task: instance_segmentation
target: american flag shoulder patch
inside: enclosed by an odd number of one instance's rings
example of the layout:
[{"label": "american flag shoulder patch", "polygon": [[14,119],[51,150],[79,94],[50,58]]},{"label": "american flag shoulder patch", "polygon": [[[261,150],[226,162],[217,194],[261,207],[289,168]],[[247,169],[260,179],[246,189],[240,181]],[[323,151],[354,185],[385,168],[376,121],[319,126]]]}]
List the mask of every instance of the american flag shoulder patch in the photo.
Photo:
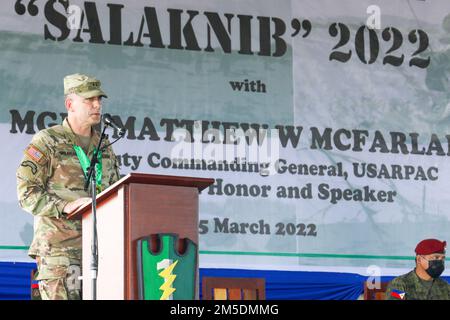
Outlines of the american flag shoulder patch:
[{"label": "american flag shoulder patch", "polygon": [[40,164],[46,163],[45,162],[45,158],[46,160],[44,153],[37,148],[37,147],[33,145],[29,145],[25,151],[25,154],[29,157],[34,161]]}]

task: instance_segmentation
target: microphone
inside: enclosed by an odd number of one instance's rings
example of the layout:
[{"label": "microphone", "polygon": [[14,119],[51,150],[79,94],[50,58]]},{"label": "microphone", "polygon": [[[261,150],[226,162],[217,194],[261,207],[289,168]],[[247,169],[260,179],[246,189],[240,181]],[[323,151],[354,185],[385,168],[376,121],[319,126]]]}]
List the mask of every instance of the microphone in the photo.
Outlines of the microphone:
[{"label": "microphone", "polygon": [[121,127],[115,123],[113,119],[107,114],[106,113],[103,117],[103,123],[104,121],[105,125],[110,126],[117,130],[118,132],[119,137],[122,137],[125,133],[126,130],[122,127]]}]

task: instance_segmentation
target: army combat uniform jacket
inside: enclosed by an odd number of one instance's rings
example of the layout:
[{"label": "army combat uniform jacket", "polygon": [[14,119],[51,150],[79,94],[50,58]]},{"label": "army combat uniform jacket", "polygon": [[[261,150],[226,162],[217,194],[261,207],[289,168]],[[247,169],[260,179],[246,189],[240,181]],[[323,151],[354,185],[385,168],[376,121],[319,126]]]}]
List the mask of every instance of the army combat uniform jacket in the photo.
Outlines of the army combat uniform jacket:
[{"label": "army combat uniform jacket", "polygon": [[[444,280],[439,278],[435,279],[433,284],[429,287],[423,284],[415,272],[414,270],[406,274],[395,278],[389,283],[386,292],[386,299],[389,300],[401,299],[410,300],[450,300],[450,284]],[[399,294],[402,297],[398,297]]]},{"label": "army combat uniform jacket", "polygon": [[[57,125],[39,132],[35,135],[26,150],[17,172],[17,190],[20,207],[34,215],[34,237],[28,253],[33,259],[37,256],[60,256],[75,259],[81,259],[81,221],[68,220],[63,212],[64,205],[81,197],[90,197],[89,193],[84,190],[85,176],[73,146],[77,144],[77,137],[73,132],[66,118],[61,125]],[[102,191],[119,179],[118,163],[112,148],[108,147],[102,154]],[[87,156],[91,159],[100,137],[96,131],[91,139]]]}]

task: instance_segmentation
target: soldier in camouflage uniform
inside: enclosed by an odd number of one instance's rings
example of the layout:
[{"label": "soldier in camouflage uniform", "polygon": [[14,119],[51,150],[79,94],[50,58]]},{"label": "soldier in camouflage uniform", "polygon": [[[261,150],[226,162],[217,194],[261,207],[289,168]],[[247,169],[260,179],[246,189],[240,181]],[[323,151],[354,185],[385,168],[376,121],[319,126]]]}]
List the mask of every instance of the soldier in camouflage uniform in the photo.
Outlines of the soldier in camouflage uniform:
[{"label": "soldier in camouflage uniform", "polygon": [[406,274],[393,279],[389,284],[386,291],[386,299],[391,300],[399,299],[400,300],[450,300],[450,287],[449,283],[439,277],[445,269],[444,265],[445,259],[445,251],[446,241],[442,242],[436,239],[427,239],[422,241],[417,245],[415,250],[416,254],[416,268],[412,271]]},{"label": "soldier in camouflage uniform", "polygon": [[[101,136],[92,128],[101,121],[101,99],[106,96],[100,87],[100,82],[96,79],[82,74],[75,74],[64,77],[65,106],[69,114],[61,125],[57,125],[39,132],[34,136],[25,151],[24,156],[17,171],[17,188],[19,203],[22,208],[34,215],[34,237],[28,253],[37,262],[38,270],[36,278],[39,282],[39,289],[42,299],[81,299],[81,283],[78,278],[81,274],[81,253],[82,239],[81,220],[67,220],[67,215],[74,211],[84,204],[90,201],[90,190],[84,191],[85,173],[81,165],[83,156],[89,163]],[[102,168],[100,177],[97,181],[98,191],[103,190],[120,179],[118,162],[112,148],[108,147],[101,155]],[[105,140],[105,145],[110,143]]]}]

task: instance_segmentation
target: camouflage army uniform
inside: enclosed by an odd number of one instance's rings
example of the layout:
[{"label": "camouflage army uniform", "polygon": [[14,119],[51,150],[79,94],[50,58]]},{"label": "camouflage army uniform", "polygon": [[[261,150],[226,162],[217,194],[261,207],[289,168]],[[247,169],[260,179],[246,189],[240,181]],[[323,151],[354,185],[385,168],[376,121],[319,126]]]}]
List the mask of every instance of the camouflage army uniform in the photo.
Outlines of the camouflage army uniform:
[{"label": "camouflage army uniform", "polygon": [[[89,193],[84,190],[85,178],[73,145],[80,145],[66,118],[62,124],[41,131],[36,134],[27,148],[21,163],[17,171],[17,189],[20,207],[34,215],[34,237],[28,253],[32,258],[36,258],[38,265],[38,271],[37,278],[42,298],[55,299],[75,299],[80,298],[80,283],[77,279],[81,272],[80,268],[82,239],[81,234],[81,221],[68,220],[63,212],[64,205],[81,197],[89,197]],[[102,191],[119,179],[118,163],[112,148],[108,147],[102,154]],[[96,131],[91,139],[87,155],[90,160],[101,136]]]},{"label": "camouflage army uniform", "polygon": [[450,285],[444,280],[440,278],[435,279],[432,285],[427,286],[423,283],[424,281],[419,278],[414,270],[406,274],[395,278],[389,283],[386,292],[386,300],[397,300],[398,298],[393,297],[391,294],[394,289],[405,293],[404,300],[450,300]]}]

